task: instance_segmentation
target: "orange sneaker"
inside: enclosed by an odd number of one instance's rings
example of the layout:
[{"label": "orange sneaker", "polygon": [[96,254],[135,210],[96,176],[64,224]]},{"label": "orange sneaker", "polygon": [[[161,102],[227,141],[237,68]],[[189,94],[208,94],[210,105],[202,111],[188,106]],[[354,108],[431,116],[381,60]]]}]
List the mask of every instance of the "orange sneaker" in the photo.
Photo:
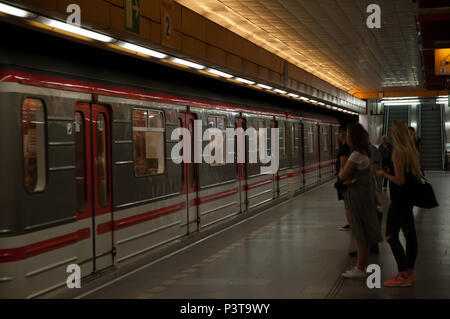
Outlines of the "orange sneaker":
[{"label": "orange sneaker", "polygon": [[412,286],[412,281],[410,277],[409,276],[407,277],[406,278],[399,274],[396,276],[391,276],[388,281],[384,282],[384,286],[387,287],[408,287]]},{"label": "orange sneaker", "polygon": [[[413,272],[409,272],[408,274],[408,278],[410,279],[412,283],[416,281],[415,280],[414,273]],[[396,275],[394,276],[389,276],[389,280],[393,280],[398,276]]]}]

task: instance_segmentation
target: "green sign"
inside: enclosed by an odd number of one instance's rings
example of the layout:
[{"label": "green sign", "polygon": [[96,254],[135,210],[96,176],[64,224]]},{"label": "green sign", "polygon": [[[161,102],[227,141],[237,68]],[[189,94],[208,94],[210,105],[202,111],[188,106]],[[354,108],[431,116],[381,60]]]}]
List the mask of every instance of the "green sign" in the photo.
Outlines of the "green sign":
[{"label": "green sign", "polygon": [[125,0],[125,14],[126,30],[133,33],[138,34],[140,33],[140,1],[138,0]]}]

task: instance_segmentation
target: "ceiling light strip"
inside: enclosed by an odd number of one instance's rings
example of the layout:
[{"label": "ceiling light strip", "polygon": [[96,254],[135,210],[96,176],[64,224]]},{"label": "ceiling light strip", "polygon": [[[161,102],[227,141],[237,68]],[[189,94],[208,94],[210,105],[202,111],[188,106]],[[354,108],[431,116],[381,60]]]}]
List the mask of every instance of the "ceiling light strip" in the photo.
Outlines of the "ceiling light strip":
[{"label": "ceiling light strip", "polygon": [[0,12],[1,12],[18,17],[25,18],[30,18],[35,16],[36,15],[32,13],[15,7],[2,3],[0,3]]},{"label": "ceiling light strip", "polygon": [[36,20],[41,23],[50,27],[64,31],[74,34],[82,36],[102,42],[109,43],[115,41],[113,38],[99,33],[82,28],[75,25],[70,24],[56,20],[43,17],[38,17]]}]

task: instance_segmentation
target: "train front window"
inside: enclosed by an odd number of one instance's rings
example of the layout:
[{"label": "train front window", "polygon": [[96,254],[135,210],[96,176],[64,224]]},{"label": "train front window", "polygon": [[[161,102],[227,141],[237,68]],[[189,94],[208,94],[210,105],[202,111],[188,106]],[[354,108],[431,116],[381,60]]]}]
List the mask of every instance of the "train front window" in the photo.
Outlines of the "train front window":
[{"label": "train front window", "polygon": [[22,123],[23,145],[24,167],[24,183],[26,191],[30,193],[42,191],[45,189],[46,183],[46,145],[45,127],[46,123],[44,106],[42,101],[38,99],[27,98],[23,101],[22,108]]},{"label": "train front window", "polygon": [[135,108],[132,113],[133,125],[133,144],[134,166],[135,175],[136,177],[160,174],[165,173],[165,123],[162,111],[157,111],[146,109],[139,109]]}]

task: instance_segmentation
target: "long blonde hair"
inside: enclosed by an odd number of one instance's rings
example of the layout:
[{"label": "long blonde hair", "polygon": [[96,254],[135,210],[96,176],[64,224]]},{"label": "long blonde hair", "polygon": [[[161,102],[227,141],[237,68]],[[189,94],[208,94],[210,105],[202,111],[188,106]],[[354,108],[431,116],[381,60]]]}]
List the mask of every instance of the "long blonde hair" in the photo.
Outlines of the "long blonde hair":
[{"label": "long blonde hair", "polygon": [[407,173],[412,173],[419,180],[422,176],[419,155],[413,139],[409,133],[406,123],[402,122],[394,122],[391,130],[394,149],[397,153],[398,157],[404,168]]}]

